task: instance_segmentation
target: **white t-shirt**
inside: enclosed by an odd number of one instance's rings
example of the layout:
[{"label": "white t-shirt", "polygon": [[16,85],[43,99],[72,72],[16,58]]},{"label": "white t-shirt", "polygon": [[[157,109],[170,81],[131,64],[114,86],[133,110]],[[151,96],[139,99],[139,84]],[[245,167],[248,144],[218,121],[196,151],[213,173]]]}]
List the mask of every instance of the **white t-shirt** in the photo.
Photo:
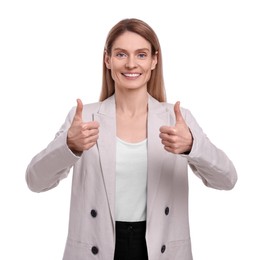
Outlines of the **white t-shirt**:
[{"label": "white t-shirt", "polygon": [[146,220],[146,208],[147,186],[147,139],[141,142],[135,143],[128,143],[118,138],[117,139],[116,167],[116,202],[115,215],[116,221],[127,221],[129,222],[142,221]]}]

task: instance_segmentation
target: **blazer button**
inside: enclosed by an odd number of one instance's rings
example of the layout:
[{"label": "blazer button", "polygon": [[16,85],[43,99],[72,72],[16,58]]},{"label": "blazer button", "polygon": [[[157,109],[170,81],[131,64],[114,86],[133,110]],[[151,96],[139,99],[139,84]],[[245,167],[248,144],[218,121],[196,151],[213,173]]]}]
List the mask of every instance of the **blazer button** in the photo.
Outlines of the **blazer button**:
[{"label": "blazer button", "polygon": [[166,207],[165,210],[165,215],[168,215],[169,213],[169,207]]},{"label": "blazer button", "polygon": [[164,244],[161,248],[161,253],[164,253],[166,249],[166,246]]},{"label": "blazer button", "polygon": [[90,213],[93,218],[95,218],[97,215],[97,211],[93,209],[92,209]]},{"label": "blazer button", "polygon": [[94,255],[98,254],[99,250],[96,246],[93,246],[91,249],[91,250]]}]

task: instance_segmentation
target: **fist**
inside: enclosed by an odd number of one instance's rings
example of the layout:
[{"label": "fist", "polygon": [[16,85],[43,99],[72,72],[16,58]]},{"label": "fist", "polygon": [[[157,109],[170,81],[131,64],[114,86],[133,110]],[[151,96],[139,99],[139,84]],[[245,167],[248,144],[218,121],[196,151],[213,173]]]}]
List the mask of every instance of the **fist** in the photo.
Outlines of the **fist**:
[{"label": "fist", "polygon": [[81,99],[77,99],[77,105],[75,115],[73,119],[72,123],[68,131],[67,138],[67,144],[71,151],[77,154],[79,154],[86,150],[90,149],[93,145],[94,146],[99,136],[99,123],[95,121],[85,122],[84,123],[82,119],[83,105]]},{"label": "fist", "polygon": [[178,100],[174,106],[174,110],[176,121],[175,126],[162,126],[160,129],[160,137],[165,150],[172,153],[177,154],[189,153],[191,150],[193,142],[193,138],[191,133],[181,113],[180,107],[180,103]]}]

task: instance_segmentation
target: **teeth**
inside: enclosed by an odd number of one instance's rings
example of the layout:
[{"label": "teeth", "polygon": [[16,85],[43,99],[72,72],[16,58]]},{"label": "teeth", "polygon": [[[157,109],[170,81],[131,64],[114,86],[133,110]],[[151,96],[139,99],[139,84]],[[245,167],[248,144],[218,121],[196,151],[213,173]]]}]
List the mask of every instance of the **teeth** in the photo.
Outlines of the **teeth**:
[{"label": "teeth", "polygon": [[137,77],[141,74],[137,73],[134,73],[130,74],[123,74],[127,77]]}]

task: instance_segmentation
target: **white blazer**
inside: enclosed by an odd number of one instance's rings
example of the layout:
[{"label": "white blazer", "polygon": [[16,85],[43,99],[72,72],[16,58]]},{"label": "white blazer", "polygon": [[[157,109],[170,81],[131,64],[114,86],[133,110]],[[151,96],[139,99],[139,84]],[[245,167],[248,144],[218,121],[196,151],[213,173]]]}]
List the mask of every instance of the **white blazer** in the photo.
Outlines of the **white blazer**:
[{"label": "white blazer", "polygon": [[[27,168],[26,177],[27,184],[32,191],[39,192],[46,191],[57,186],[60,181],[68,175],[69,171],[73,166],[73,174],[69,226],[63,260],[112,260],[114,256],[115,240],[115,174],[116,152],[116,123],[115,100],[114,95],[104,101],[83,106],[83,121],[90,121],[95,120],[100,123],[99,138],[96,145],[86,151],[79,157],[72,153],[66,143],[68,129],[75,114],[75,107],[70,111],[64,123],[53,141],[42,151],[34,157]],[[197,176],[201,178],[205,185],[217,189],[229,190],[233,188],[237,180],[237,175],[234,166],[225,153],[212,144],[189,111],[182,108],[181,112],[193,136],[193,146],[189,155],[176,155],[165,151],[159,137],[159,128],[164,125],[175,125],[175,119],[173,104],[161,103],[149,96],[148,107],[148,148],[147,205],[147,219],[146,238],[149,260],[192,260],[191,244],[189,228],[188,207],[188,164]]]}]

